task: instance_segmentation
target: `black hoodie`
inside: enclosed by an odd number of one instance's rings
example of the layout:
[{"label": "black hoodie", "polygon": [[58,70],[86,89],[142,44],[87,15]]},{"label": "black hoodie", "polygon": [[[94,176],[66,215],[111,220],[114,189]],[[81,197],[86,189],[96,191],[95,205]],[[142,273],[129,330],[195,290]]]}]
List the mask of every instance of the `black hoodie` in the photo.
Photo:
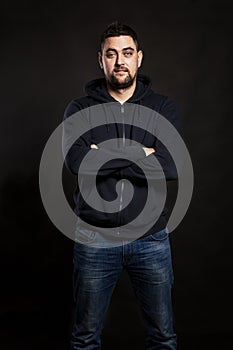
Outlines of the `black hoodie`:
[{"label": "black hoodie", "polygon": [[[140,222],[134,223],[133,219],[139,215],[145,205],[148,195],[148,184],[144,172],[140,169],[140,164],[147,168],[147,178],[159,182],[164,175],[167,181],[177,179],[176,167],[167,149],[155,136],[144,129],[143,113],[139,113],[138,117],[141,127],[134,126],[133,121],[126,122],[131,118],[133,104],[146,107],[168,119],[179,132],[181,131],[179,112],[175,103],[168,97],[153,92],[151,88],[151,82],[149,78],[138,74],[136,88],[132,97],[123,104],[115,100],[107,91],[105,78],[98,79],[88,82],[85,88],[86,96],[72,100],[65,109],[64,120],[82,110],[86,112],[90,130],[83,135],[70,147],[65,160],[66,165],[73,174],[81,176],[82,191],[90,195],[93,190],[96,178],[96,186],[100,196],[107,201],[119,200],[119,211],[115,213],[106,213],[106,202],[102,206],[101,211],[95,209],[84,201],[77,180],[77,186],[74,197],[76,215],[85,222],[85,226],[91,225],[99,227],[100,232],[107,230],[111,231],[111,235],[119,235],[121,225],[132,224],[126,234],[133,230],[139,231],[144,225],[140,226]],[[100,104],[104,111],[107,105],[121,113],[124,119],[119,120],[108,113],[104,112],[105,118],[106,124],[91,128],[95,115],[90,112],[92,107]],[[148,214],[148,224],[150,228],[143,234],[148,235],[166,228],[167,219],[165,208],[157,218],[153,207]],[[97,144],[110,139],[116,140],[115,148],[107,148],[91,149],[90,144]],[[112,159],[101,166],[96,177],[96,163],[99,159],[103,159],[106,155]],[[130,203],[124,207],[124,194],[129,193],[131,184],[133,186],[132,199]],[[147,157],[142,147],[152,147],[157,151]],[[163,170],[164,174],[160,175],[162,170],[154,167],[153,156],[157,159]],[[123,180],[121,190],[118,197],[116,187],[120,179],[126,179],[130,181]],[[88,152],[90,156],[89,162],[81,162]],[[154,196],[156,209],[156,195],[158,199],[158,189]],[[80,172],[80,163],[83,167]],[[72,128],[72,123],[68,128]]]}]

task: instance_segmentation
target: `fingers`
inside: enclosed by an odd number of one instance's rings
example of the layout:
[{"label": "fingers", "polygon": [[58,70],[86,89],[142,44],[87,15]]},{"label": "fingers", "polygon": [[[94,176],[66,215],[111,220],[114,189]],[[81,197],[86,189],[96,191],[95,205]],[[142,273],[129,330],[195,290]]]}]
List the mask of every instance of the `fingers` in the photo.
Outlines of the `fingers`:
[{"label": "fingers", "polygon": [[99,148],[96,144],[92,144],[91,143],[90,148],[94,149],[98,149]]}]

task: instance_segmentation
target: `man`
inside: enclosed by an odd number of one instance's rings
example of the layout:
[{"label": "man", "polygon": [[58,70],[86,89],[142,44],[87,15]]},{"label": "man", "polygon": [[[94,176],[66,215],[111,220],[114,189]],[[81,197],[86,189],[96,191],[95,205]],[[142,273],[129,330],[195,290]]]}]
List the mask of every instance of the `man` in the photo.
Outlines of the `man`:
[{"label": "man", "polygon": [[[81,173],[82,183],[78,183],[75,195],[76,211],[80,221],[77,227],[77,240],[74,245],[74,271],[73,276],[75,308],[75,313],[71,344],[71,350],[85,349],[90,350],[101,349],[100,337],[107,309],[115,286],[123,269],[127,270],[140,305],[146,333],[146,350],[164,349],[176,350],[176,335],[173,329],[171,291],[173,283],[173,275],[169,239],[166,227],[167,219],[165,210],[156,215],[154,209],[147,213],[148,223],[152,218],[155,222],[149,225],[146,230],[138,222],[134,225],[130,226],[135,214],[138,215],[147,198],[148,190],[145,175],[138,167],[141,163],[147,172],[147,179],[159,183],[164,172],[166,180],[177,179],[177,174],[175,166],[166,148],[158,139],[143,129],[144,117],[140,113],[139,120],[141,128],[133,125],[128,119],[136,117],[135,107],[160,113],[180,131],[180,123],[177,108],[170,98],[154,93],[151,89],[150,78],[137,74],[142,62],[143,54],[139,47],[137,36],[133,29],[126,25],[114,21],[102,34],[98,60],[105,77],[89,82],[86,86],[87,96],[75,99],[66,107],[65,119],[82,110],[88,114],[88,123],[95,123],[99,115],[93,113],[93,107],[102,106],[117,107],[106,114],[106,125],[97,126],[80,137],[70,148],[66,157],[66,165],[75,176]],[[90,193],[94,183],[93,176],[97,175],[96,158],[110,155],[110,161],[106,161],[98,170],[96,186],[100,194],[109,204],[117,198],[119,202],[119,213],[108,213],[106,206],[99,211],[89,205],[82,196],[80,186]],[[129,206],[124,207],[124,194],[129,192],[129,183],[123,179],[131,180],[134,186],[134,196]],[[115,139],[115,148],[102,146],[100,142]],[[80,170],[82,161],[87,154],[90,154],[89,165]],[[125,236],[121,236],[123,229],[128,223],[130,228]],[[118,181],[123,180],[117,197],[116,188]],[[155,157],[160,162],[160,167],[154,166]],[[155,122],[152,113],[149,121]],[[116,237],[123,237],[119,244]],[[113,113],[119,109],[120,116]],[[110,244],[105,246],[106,238]],[[82,123],[81,116],[78,122]],[[98,242],[103,243],[102,247]]]}]

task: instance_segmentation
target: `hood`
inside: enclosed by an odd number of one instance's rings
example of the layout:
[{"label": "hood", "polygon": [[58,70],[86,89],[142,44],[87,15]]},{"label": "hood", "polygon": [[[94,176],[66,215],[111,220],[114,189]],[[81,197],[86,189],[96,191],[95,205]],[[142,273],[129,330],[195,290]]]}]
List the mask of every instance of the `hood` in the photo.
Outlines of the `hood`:
[{"label": "hood", "polygon": [[[88,82],[85,87],[85,91],[87,95],[102,103],[106,102],[117,101],[108,93],[107,89],[106,80],[105,78],[100,78]],[[137,81],[136,88],[132,97],[126,102],[130,102],[134,103],[138,101],[139,101],[151,91],[151,82],[150,78],[144,75],[138,73],[137,77]]]}]

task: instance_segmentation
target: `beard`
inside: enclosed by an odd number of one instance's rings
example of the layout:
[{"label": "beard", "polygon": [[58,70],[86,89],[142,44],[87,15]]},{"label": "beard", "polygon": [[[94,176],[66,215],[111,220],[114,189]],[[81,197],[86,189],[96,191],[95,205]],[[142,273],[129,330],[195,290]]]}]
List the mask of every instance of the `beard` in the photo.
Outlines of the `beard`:
[{"label": "beard", "polygon": [[135,80],[136,76],[136,73],[134,77],[128,72],[128,77],[127,75],[123,81],[118,79],[114,74],[114,72],[113,72],[110,77],[108,81],[109,85],[115,90],[128,88],[128,87],[132,86]]}]

